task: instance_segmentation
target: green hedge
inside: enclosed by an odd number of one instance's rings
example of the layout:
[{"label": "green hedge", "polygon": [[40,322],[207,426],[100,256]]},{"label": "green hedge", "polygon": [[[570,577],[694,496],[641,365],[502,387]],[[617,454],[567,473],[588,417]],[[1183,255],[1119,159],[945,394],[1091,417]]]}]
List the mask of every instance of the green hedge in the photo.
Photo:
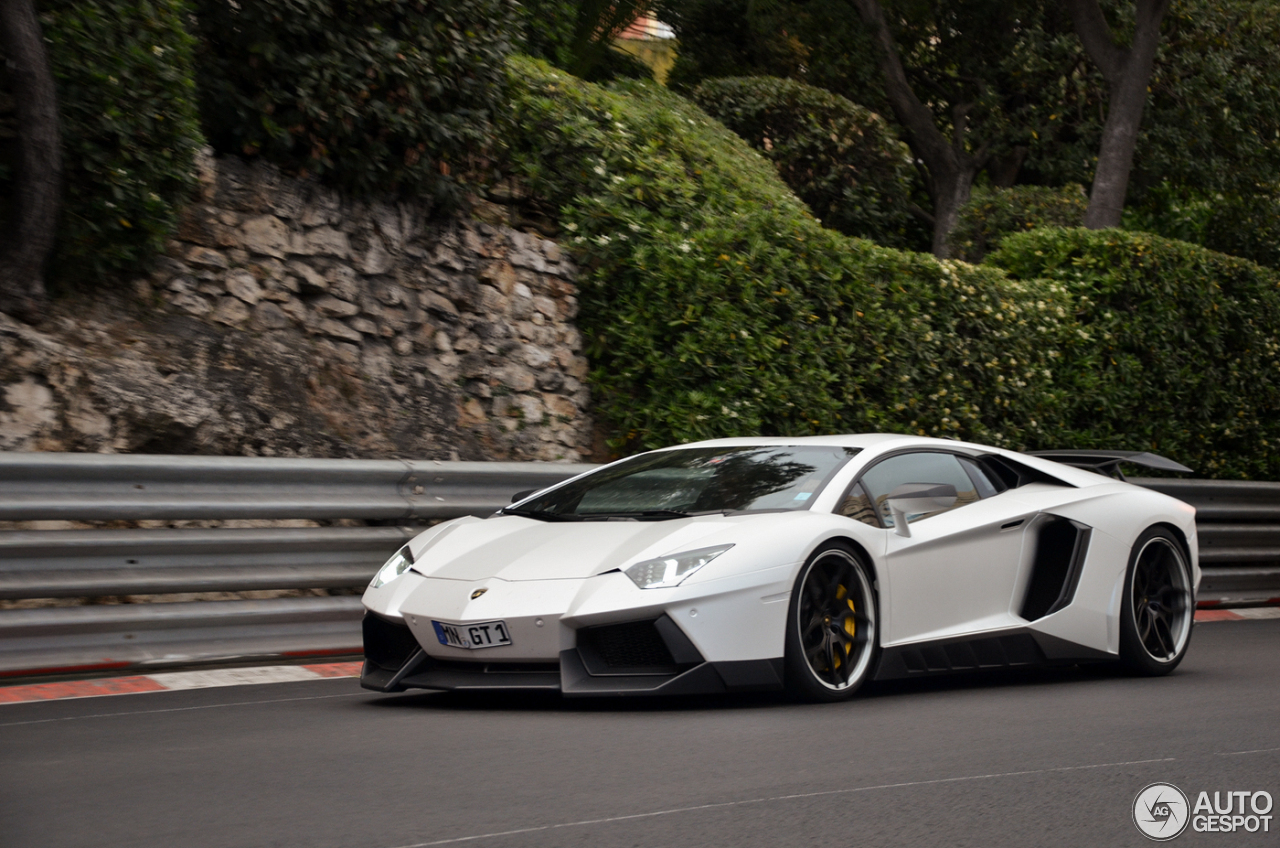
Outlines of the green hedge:
[{"label": "green hedge", "polygon": [[1043,226],[1074,227],[1082,226],[1089,199],[1082,186],[1074,184],[1059,188],[1020,186],[1004,189],[979,187],[974,189],[969,202],[962,208],[958,224],[951,236],[950,243],[957,258],[972,262],[980,262],[988,252],[996,249],[1005,236]]},{"label": "green hedge", "polygon": [[809,85],[775,77],[738,77],[707,80],[690,92],[691,99],[773,162],[784,182],[806,203],[827,227],[888,246],[928,248],[928,236],[909,212],[913,175],[910,150],[880,116],[837,95]]},{"label": "green hedge", "polygon": [[452,0],[446,4],[418,0],[196,0],[202,43],[198,58],[203,121],[211,141],[219,151],[267,158],[290,171],[313,173],[357,195],[397,190],[450,203],[458,198],[458,176],[484,167],[492,136],[492,119],[503,103],[503,63],[517,27],[515,0]]},{"label": "green hedge", "polygon": [[561,228],[583,269],[580,322],[593,366],[594,403],[616,432],[615,447],[624,450],[718,436],[885,430],[947,435],[1015,445],[1035,439],[1059,400],[1049,376],[1061,307],[1055,291],[1037,282],[1011,281],[998,271],[875,246],[822,228],[780,180],[772,166],[737,137],[682,98],[652,84],[626,83],[607,88],[583,82],[537,62],[517,58],[510,63],[512,107],[502,136],[508,141],[507,164],[542,202],[560,209]]},{"label": "green hedge", "polygon": [[987,262],[1023,279],[1042,278],[1065,288],[1074,320],[1066,329],[1060,364],[1054,369],[1064,395],[1060,418],[1048,443],[1054,446],[1150,450],[1182,461],[1206,476],[1274,478],[1280,473],[1280,280],[1274,272],[1244,260],[1148,234],[1114,230],[1044,229],[1007,237]]},{"label": "green hedge", "polygon": [[1025,448],[1085,447],[1153,450],[1187,463],[1203,475],[1275,477],[1280,463],[1280,279],[1265,268],[1192,245],[1141,233],[1045,228],[1005,236],[1001,248],[980,266],[885,248],[822,228],[758,154],[687,101],[654,85],[630,83],[596,87],[522,58],[511,61],[512,108],[503,133],[509,144],[505,166],[519,173],[539,200],[559,210],[564,239],[582,265],[580,326],[586,337],[597,409],[614,430],[619,451],[717,436],[875,431],[915,432]]},{"label": "green hedge", "polygon": [[62,220],[51,271],[54,279],[65,283],[110,281],[144,270],[176,227],[177,214],[194,184],[193,161],[201,142],[196,112],[191,58],[192,41],[186,30],[187,6],[183,0],[44,0],[40,5],[42,26],[57,84],[63,149],[64,183]]}]

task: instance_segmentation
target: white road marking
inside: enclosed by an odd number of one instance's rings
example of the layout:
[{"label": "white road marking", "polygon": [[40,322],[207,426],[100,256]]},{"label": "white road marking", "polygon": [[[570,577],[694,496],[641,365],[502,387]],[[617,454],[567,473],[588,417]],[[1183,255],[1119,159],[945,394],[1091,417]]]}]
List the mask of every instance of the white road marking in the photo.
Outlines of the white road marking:
[{"label": "white road marking", "polygon": [[1267,619],[1280,618],[1280,607],[1265,607],[1237,608],[1230,611],[1245,619]]},{"label": "white road marking", "polygon": [[746,805],[823,797],[881,790],[1013,777],[1174,761],[1173,757],[1156,759],[1042,769],[937,779],[849,788],[721,802],[627,815],[538,826],[417,843],[396,848],[426,848],[536,832],[611,823],[707,810],[729,808]]},{"label": "white road marking", "polygon": [[149,674],[147,677],[171,690],[180,690],[240,685],[261,684],[323,679],[321,675],[302,666],[290,665],[241,668],[233,668]]}]

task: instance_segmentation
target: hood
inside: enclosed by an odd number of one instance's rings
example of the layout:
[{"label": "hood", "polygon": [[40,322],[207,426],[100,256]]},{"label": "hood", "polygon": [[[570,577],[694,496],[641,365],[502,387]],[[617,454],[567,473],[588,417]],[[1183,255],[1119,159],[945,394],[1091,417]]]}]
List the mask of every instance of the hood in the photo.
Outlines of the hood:
[{"label": "hood", "polygon": [[415,561],[413,570],[428,577],[473,581],[494,578],[510,581],[584,578],[630,565],[636,561],[704,546],[703,541],[749,516],[712,515],[659,521],[627,521],[545,522],[514,516],[462,520],[424,533],[411,543]]}]

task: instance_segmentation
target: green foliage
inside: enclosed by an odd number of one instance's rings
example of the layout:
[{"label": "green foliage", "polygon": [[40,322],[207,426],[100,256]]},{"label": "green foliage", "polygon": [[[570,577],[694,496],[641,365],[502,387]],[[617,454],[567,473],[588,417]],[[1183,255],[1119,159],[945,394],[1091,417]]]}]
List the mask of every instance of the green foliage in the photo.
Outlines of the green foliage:
[{"label": "green foliage", "polygon": [[518,48],[524,55],[545,60],[553,66],[594,82],[618,79],[651,79],[654,73],[647,65],[624,52],[609,46],[616,33],[632,22],[648,3],[631,0],[621,3],[611,0],[522,0],[519,13],[521,33]]},{"label": "green foliage", "polygon": [[493,116],[503,103],[503,69],[515,23],[515,0],[454,0],[444,4],[421,0],[261,0],[196,0],[202,45],[198,55],[202,119],[216,149],[243,155],[261,155],[291,171],[313,173],[357,195],[400,190],[448,203],[457,200],[459,177],[485,164],[485,152],[491,145]]},{"label": "green foliage", "polygon": [[1211,204],[1212,210],[1206,223],[1202,243],[1211,249],[1241,257],[1280,271],[1280,191],[1265,193],[1260,191],[1258,196],[1219,198]]},{"label": "green foliage", "polygon": [[1006,235],[1045,226],[1081,227],[1089,199],[1081,185],[1071,185],[1061,189],[1032,186],[1021,186],[1007,189],[978,187],[974,189],[970,200],[961,211],[960,220],[952,236],[951,244],[957,258],[972,262],[980,262],[987,253],[995,249]]},{"label": "green foliage", "polygon": [[1173,239],[1206,245],[1206,229],[1223,197],[1190,190],[1165,181],[1141,191],[1141,202],[1129,203],[1123,211],[1121,227],[1126,230],[1151,233]]},{"label": "green foliage", "polygon": [[[1010,0],[933,4],[909,0],[881,0],[916,94],[934,109],[936,126],[953,138],[955,107],[964,107],[967,150],[988,149],[990,181],[1002,186],[1029,183],[1054,186],[1091,183],[1107,110],[1108,86],[1083,49],[1063,4]],[[1272,0],[1185,0],[1172,4],[1166,16],[1135,156],[1129,200],[1143,226],[1158,226],[1162,235],[1199,240],[1204,223],[1195,204],[1217,193],[1249,199],[1280,170],[1280,5]],[[848,0],[662,0],[658,8],[680,37],[681,55],[669,81],[674,87],[691,86],[708,77],[765,74],[794,78],[842,95],[893,120],[877,66],[878,52]],[[1100,0],[1101,8],[1123,42],[1132,31],[1133,0]]]},{"label": "green foliage", "polygon": [[53,278],[64,283],[99,282],[142,271],[162,247],[176,226],[178,212],[193,185],[193,160],[202,142],[197,121],[191,59],[192,42],[184,27],[188,8],[183,0],[46,0],[40,4],[42,26],[56,79],[63,146],[63,210],[52,272]]},{"label": "green foliage", "polygon": [[621,50],[611,48],[601,52],[587,71],[583,74],[583,78],[593,82],[602,82],[627,79],[640,80],[652,80],[654,76],[653,70],[640,59]]},{"label": "green foliage", "polygon": [[615,427],[618,448],[637,448],[718,436],[882,430],[948,435],[1014,445],[1035,441],[1058,400],[1049,373],[1055,349],[1056,294],[1038,282],[1011,281],[995,270],[882,248],[823,229],[779,179],[773,167],[734,135],[681,98],[651,84],[591,85],[526,59],[511,61],[512,110],[502,136],[509,142],[507,166],[519,174],[536,197],[560,211],[561,226],[583,269],[580,324],[592,359],[595,406]]},{"label": "green foliage", "polygon": [[1252,195],[1261,183],[1273,182],[1280,167],[1280,7],[1271,0],[1190,0],[1171,5],[1167,30],[1151,84],[1152,93],[1135,161],[1138,202],[1145,188],[1166,182],[1186,190]]},{"label": "green foliage", "polygon": [[[915,93],[933,111],[937,128],[950,139],[958,132],[966,151],[988,150],[994,169],[1005,170],[1007,161],[1020,161],[1037,134],[1038,104],[1053,100],[1057,92],[1046,91],[1079,62],[1081,49],[1058,5],[1018,0],[969,0],[963,3],[923,3],[918,0],[881,0]],[[790,77],[841,95],[894,121],[879,65],[879,48],[855,8],[846,0],[665,0],[658,4],[661,16],[674,27],[682,49],[670,81],[674,88],[688,87],[712,77],[764,75]],[[954,123],[958,114],[964,115],[961,128]]]},{"label": "green foliage", "polygon": [[1074,319],[1064,335],[1056,383],[1066,392],[1052,439],[1054,446],[1151,450],[1186,463],[1205,476],[1274,478],[1280,467],[1280,277],[1250,262],[1152,235],[1115,230],[1043,229],[1009,236],[986,261],[1021,279],[1041,278],[1065,290]]},{"label": "green foliage", "polygon": [[[562,230],[582,269],[580,326],[586,337],[597,409],[618,434],[614,447],[625,450],[703,438],[740,435],[891,431],[953,436],[1015,447],[1086,447],[1154,450],[1192,465],[1203,475],[1272,477],[1280,471],[1280,378],[1280,283],[1275,274],[1248,262],[1144,233],[1046,228],[1010,234],[982,266],[892,250],[821,228],[757,153],[691,104],[651,84],[594,86],[524,59],[511,62],[512,110],[506,127],[507,162],[541,201],[559,210]],[[1049,195],[1016,211],[1045,207],[1045,216],[1073,208]]]},{"label": "green foliage", "polygon": [[[1222,192],[1248,197],[1259,183],[1273,180],[1280,162],[1280,7],[1272,0],[1185,0],[1170,5],[1162,27],[1163,36],[1149,85],[1150,95],[1144,114],[1131,177],[1129,205],[1143,207],[1140,216],[1166,224],[1161,232],[1197,235],[1194,221],[1177,220],[1204,194]],[[1026,100],[1036,134],[1024,170],[1039,181],[1055,184],[1091,181],[1106,112],[1107,85],[1091,62],[1076,63],[1072,57],[1081,50],[1077,39],[1049,39],[1027,62],[1045,64]],[[1131,29],[1133,4],[1127,0],[1102,0],[1104,12],[1121,31]]]},{"label": "green foliage", "polygon": [[520,36],[517,47],[523,54],[544,60],[558,68],[567,70],[574,61],[573,48],[581,0],[521,0],[519,11]]},{"label": "green foliage", "polygon": [[888,246],[927,249],[929,234],[917,225],[909,210],[913,172],[910,152],[880,116],[837,95],[809,85],[775,77],[742,77],[707,80],[690,92],[691,99],[772,161],[782,178],[827,226],[846,234],[866,238]]},{"label": "green foliage", "polygon": [[[693,87],[705,80],[715,78],[766,75],[797,78],[805,75],[805,60],[810,52],[795,35],[798,18],[793,17],[787,27],[776,27],[767,13],[777,8],[777,4],[752,4],[751,0],[659,0],[655,5],[659,18],[673,27],[679,40],[678,55],[667,84],[678,92]],[[852,19],[857,16],[851,6],[847,12]]]}]

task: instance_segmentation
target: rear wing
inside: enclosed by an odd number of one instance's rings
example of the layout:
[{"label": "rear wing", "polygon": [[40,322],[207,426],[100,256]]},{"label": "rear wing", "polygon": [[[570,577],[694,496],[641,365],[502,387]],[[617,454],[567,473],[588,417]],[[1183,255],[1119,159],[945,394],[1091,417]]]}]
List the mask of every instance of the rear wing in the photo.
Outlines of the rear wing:
[{"label": "rear wing", "polygon": [[1194,473],[1192,469],[1167,458],[1147,452],[1110,450],[1081,450],[1068,449],[1060,450],[1028,451],[1028,455],[1091,471],[1113,477],[1123,481],[1125,478],[1119,467],[1123,462],[1155,470],[1179,473]]}]

